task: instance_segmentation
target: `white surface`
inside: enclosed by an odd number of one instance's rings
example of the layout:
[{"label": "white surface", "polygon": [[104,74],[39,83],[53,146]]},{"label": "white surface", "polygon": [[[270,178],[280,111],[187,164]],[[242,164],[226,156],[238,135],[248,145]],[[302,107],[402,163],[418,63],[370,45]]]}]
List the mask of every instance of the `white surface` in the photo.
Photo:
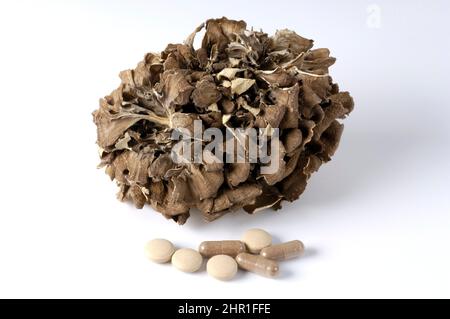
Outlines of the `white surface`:
[{"label": "white surface", "polygon": [[[380,25],[367,15],[374,12],[368,1],[246,1],[198,2],[174,1],[2,1],[0,5],[1,50],[0,55],[1,124],[2,148],[0,162],[2,169],[0,216],[0,297],[158,297],[162,298],[221,297],[286,297],[290,298],[341,297],[450,297],[450,201],[449,66],[448,57],[449,3],[444,1],[374,1],[381,14]],[[97,106],[97,100],[118,86],[118,71],[134,66],[146,52],[162,50],[167,43],[182,41],[202,20],[223,16],[246,19],[249,24],[272,34],[277,28],[287,27],[316,40],[317,47],[329,47],[338,60],[331,73],[342,89],[351,91],[356,103],[355,111],[345,122],[346,127],[341,146],[333,160],[314,176],[301,200],[286,206],[280,213],[268,211],[257,216],[237,213],[207,225],[194,215],[183,228],[164,219],[149,208],[139,211],[115,200],[116,187],[104,173],[94,168],[98,162],[95,140],[95,130],[90,114]],[[304,258],[282,263],[282,278],[272,280],[241,272],[232,282],[224,283],[209,278],[206,273],[184,274],[166,265],[153,264],[146,259],[143,248],[148,239],[166,237],[179,246],[195,248],[201,241],[239,238],[246,229],[255,227],[268,229],[278,241],[301,239],[309,250]]]}]

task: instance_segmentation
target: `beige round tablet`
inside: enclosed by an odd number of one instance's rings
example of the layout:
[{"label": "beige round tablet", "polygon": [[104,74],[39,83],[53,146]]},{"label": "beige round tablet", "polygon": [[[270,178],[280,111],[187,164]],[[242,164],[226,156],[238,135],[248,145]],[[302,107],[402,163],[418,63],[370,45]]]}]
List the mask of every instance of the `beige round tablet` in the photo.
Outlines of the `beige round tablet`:
[{"label": "beige round tablet", "polygon": [[242,241],[246,244],[248,251],[252,253],[257,254],[264,248],[270,246],[272,242],[272,238],[270,234],[267,232],[261,229],[250,229],[245,232],[242,238]]},{"label": "beige round tablet", "polygon": [[165,239],[153,239],[148,242],[145,247],[145,251],[148,258],[153,261],[159,263],[165,263],[170,261],[172,256],[175,251],[174,245],[169,241]]},{"label": "beige round tablet", "polygon": [[180,270],[184,272],[194,272],[200,269],[201,265],[202,265],[203,259],[199,252],[195,250],[187,248],[183,248],[178,250],[173,254],[172,258],[172,262],[173,266]]},{"label": "beige round tablet", "polygon": [[217,279],[222,280],[229,280],[233,278],[236,274],[238,268],[235,259],[227,255],[216,255],[209,259],[207,266],[207,271],[209,275]]}]

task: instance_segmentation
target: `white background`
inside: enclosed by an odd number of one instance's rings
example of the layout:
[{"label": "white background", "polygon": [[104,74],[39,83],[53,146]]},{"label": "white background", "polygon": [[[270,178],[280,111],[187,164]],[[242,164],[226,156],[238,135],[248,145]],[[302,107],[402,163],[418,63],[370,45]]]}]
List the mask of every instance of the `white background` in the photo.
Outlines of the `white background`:
[{"label": "white background", "polygon": [[[445,1],[173,1],[2,1],[0,7],[1,172],[0,194],[0,297],[108,297],[181,298],[204,297],[218,298],[411,297],[450,297],[450,216],[449,49],[449,4]],[[342,89],[351,91],[356,103],[355,111],[345,122],[346,127],[340,148],[333,160],[313,176],[301,200],[285,206],[280,212],[267,211],[254,217],[238,211],[208,225],[195,215],[182,227],[164,219],[150,208],[139,210],[115,200],[116,187],[96,166],[98,162],[91,112],[97,107],[98,100],[119,85],[118,71],[135,66],[147,51],[161,51],[168,42],[180,42],[198,25],[209,17],[223,17],[246,19],[248,24],[272,34],[276,29],[288,27],[315,41],[316,47],[329,47],[338,60],[330,72]],[[304,258],[283,263],[281,278],[273,280],[242,272],[233,282],[223,283],[208,277],[205,272],[190,275],[178,272],[169,265],[155,265],[146,260],[143,253],[144,242],[155,237],[167,237],[179,246],[196,248],[200,241],[240,237],[244,230],[252,227],[266,228],[279,241],[302,239],[309,250]],[[380,8],[380,23],[372,16]]]}]

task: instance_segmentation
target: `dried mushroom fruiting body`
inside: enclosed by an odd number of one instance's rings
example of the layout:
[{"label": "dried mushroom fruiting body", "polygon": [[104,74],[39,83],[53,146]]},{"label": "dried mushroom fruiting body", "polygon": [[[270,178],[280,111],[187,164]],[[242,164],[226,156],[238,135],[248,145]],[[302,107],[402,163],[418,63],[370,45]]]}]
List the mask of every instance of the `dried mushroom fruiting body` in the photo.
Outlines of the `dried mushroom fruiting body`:
[{"label": "dried mushroom fruiting body", "polygon": [[[200,26],[181,44],[170,44],[160,54],[148,53],[135,69],[121,71],[121,85],[109,95],[100,100],[100,107],[93,114],[98,136],[97,142],[101,151],[101,167],[106,167],[107,174],[118,183],[120,190],[118,196],[120,200],[130,200],[140,209],[147,203],[166,217],[182,224],[187,220],[191,208],[198,208],[206,220],[211,221],[232,210],[243,208],[249,213],[265,208],[279,209],[282,200],[294,201],[304,191],[308,178],[325,162],[329,161],[336,150],[343,130],[341,120],[353,110],[353,101],[348,92],[341,92],[328,74],[328,69],[336,60],[329,56],[329,49],[312,49],[313,41],[304,38],[289,30],[279,30],[272,36],[259,32],[246,30],[246,22],[222,18],[209,20]],[[278,127],[280,137],[278,170],[270,174],[262,174],[261,163],[175,163],[170,155],[175,142],[170,135],[175,128],[184,128],[192,132],[195,120],[200,120],[203,128],[216,127],[223,132],[231,128],[258,128],[265,132]],[[204,26],[206,30],[200,49],[193,48],[194,37]]]}]

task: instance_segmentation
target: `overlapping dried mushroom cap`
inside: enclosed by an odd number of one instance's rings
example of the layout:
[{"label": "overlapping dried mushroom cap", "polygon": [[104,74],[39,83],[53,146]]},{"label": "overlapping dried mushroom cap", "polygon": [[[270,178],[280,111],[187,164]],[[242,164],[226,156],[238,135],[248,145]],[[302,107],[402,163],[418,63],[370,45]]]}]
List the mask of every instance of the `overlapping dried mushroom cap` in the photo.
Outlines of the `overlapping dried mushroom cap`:
[{"label": "overlapping dried mushroom cap", "polygon": [[[328,74],[328,69],[336,60],[329,56],[329,49],[312,49],[313,41],[302,37],[289,30],[280,30],[273,36],[247,29],[245,22],[223,18],[209,20],[197,28],[183,44],[171,44],[159,54],[149,52],[135,69],[120,72],[121,83],[119,87],[100,101],[100,107],[93,114],[98,136],[97,142],[101,150],[101,167],[106,167],[107,174],[118,183],[120,190],[118,196],[120,200],[130,200],[140,209],[147,203],[165,216],[182,224],[187,220],[191,208],[198,208],[206,220],[211,221],[230,211],[243,208],[249,213],[265,208],[280,209],[282,200],[294,201],[303,192],[312,173],[318,170],[321,164],[330,160],[337,148],[343,129],[341,120],[353,110],[353,101],[348,92],[341,92]],[[260,128],[266,133],[275,127],[280,129],[278,170],[270,174],[261,173],[262,163],[175,163],[169,155],[175,143],[170,137],[174,128],[184,128],[192,132],[195,120],[201,120],[203,129],[213,127],[223,132],[231,128]],[[206,31],[200,48],[195,49],[193,45],[195,34],[205,27]]]}]

